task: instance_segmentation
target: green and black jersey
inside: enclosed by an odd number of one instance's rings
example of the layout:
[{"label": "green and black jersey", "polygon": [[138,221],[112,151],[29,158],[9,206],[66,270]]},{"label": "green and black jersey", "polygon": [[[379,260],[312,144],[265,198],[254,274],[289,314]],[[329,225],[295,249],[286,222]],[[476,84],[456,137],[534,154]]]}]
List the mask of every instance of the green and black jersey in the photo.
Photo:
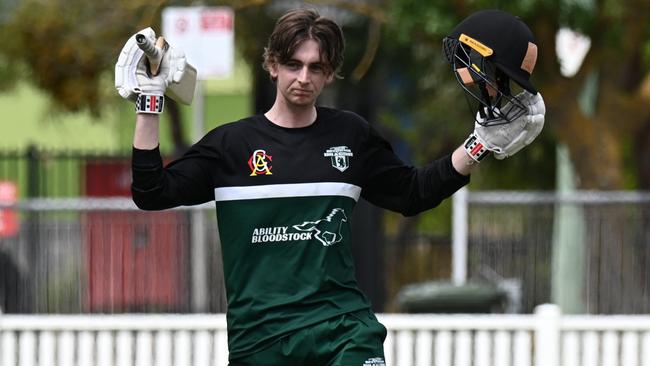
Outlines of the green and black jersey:
[{"label": "green and black jersey", "polygon": [[364,120],[354,113],[318,107],[316,121],[306,128],[283,128],[258,115],[218,127],[210,132],[181,158],[163,169],[159,151],[133,150],[133,199],[140,208],[155,210],[216,200],[216,205],[228,302],[229,354],[233,359],[253,352],[290,331],[342,314],[370,307],[369,302],[357,286],[351,251],[350,217],[360,196],[381,207],[411,215],[433,207],[468,182],[468,178],[456,173],[448,155],[420,169],[407,166],[396,157],[388,143]]}]

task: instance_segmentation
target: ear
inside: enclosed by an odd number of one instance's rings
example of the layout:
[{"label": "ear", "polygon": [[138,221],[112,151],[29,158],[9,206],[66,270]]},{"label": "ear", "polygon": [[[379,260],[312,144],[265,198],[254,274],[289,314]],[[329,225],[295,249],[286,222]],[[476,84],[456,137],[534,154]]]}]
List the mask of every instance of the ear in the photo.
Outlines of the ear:
[{"label": "ear", "polygon": [[272,80],[277,80],[278,74],[278,65],[275,61],[268,66],[268,71]]}]

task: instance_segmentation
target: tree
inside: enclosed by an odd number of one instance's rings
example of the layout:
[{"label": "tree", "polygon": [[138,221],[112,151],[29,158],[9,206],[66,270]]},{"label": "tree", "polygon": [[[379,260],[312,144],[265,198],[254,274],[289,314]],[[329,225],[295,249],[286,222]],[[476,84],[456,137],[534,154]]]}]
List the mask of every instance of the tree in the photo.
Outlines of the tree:
[{"label": "tree", "polygon": [[[650,2],[630,0],[620,2],[608,1],[597,1],[590,6],[588,2],[538,1],[514,2],[485,1],[421,2],[414,0],[394,1],[392,12],[395,16],[396,34],[412,43],[411,49],[423,53],[439,48],[441,38],[458,22],[472,12],[480,9],[497,7],[522,17],[532,29],[538,40],[540,53],[533,79],[545,98],[547,109],[547,126],[542,138],[552,131],[554,139],[567,145],[578,172],[581,187],[591,189],[619,189],[625,186],[626,167],[625,158],[637,159],[640,184],[647,188],[647,158],[638,154],[647,150],[644,138],[637,138],[633,156],[625,155],[635,136],[648,136],[650,112],[646,106],[650,99],[650,93],[644,92],[643,86],[649,83],[647,73],[649,64],[650,32]],[[555,53],[555,35],[562,24],[581,30],[592,38],[592,47],[580,72],[573,79],[561,76]],[[593,114],[586,113],[580,106],[579,97],[589,76],[598,76],[598,93]],[[542,158],[552,160],[547,150]],[[635,182],[628,182],[628,186],[640,186]]]},{"label": "tree", "polygon": [[[644,153],[647,149],[644,137],[650,133],[650,113],[645,106],[649,99],[647,71],[650,60],[649,23],[650,3],[640,0],[581,2],[538,0],[515,3],[483,0],[479,1],[425,2],[414,0],[398,0],[386,3],[321,0],[314,2],[353,11],[368,20],[369,35],[354,36],[378,47],[352,62],[358,68],[349,71],[351,83],[357,82],[361,75],[371,78],[373,73],[383,74],[384,81],[396,83],[407,82],[414,91],[404,103],[393,100],[393,108],[410,108],[415,127],[409,130],[417,151],[425,151],[420,160],[426,160],[466,133],[467,128],[454,121],[466,120],[467,111],[440,54],[440,40],[459,21],[473,11],[484,8],[500,7],[522,17],[531,27],[539,40],[540,56],[533,78],[544,95],[548,107],[547,126],[538,143],[523,153],[526,159],[512,157],[508,166],[517,168],[550,159],[549,147],[555,139],[568,145],[579,174],[582,188],[612,189],[625,187],[625,160],[633,151],[638,164],[632,171],[639,179],[626,185],[648,187],[650,179]],[[125,40],[135,30],[151,25],[157,27],[163,6],[186,5],[186,1],[102,0],[90,2],[79,0],[27,0],[20,2],[2,2],[3,14],[0,20],[0,90],[10,89],[20,71],[25,70],[35,85],[51,94],[55,108],[66,111],[88,110],[98,116],[106,100],[115,99],[109,77],[117,55]],[[259,64],[262,47],[274,21],[268,10],[278,2],[260,0],[226,1],[237,11],[237,45],[250,64]],[[556,32],[562,24],[581,30],[592,38],[592,47],[580,72],[569,80],[560,74],[554,51]],[[599,92],[594,113],[588,116],[581,110],[578,98],[589,75],[597,75]],[[383,109],[383,121],[398,123],[397,110]],[[487,173],[479,173],[488,182],[494,179]],[[446,116],[435,122],[428,121],[431,116]],[[547,168],[542,168],[540,175],[549,176]],[[218,5],[208,0],[205,5]]]},{"label": "tree", "polygon": [[[153,2],[144,0],[114,1],[52,0],[48,1],[26,0],[6,7],[6,14],[0,21],[0,77],[0,90],[10,91],[18,77],[25,77],[52,97],[52,110],[63,112],[89,111],[94,117],[99,117],[104,108],[117,100],[113,82],[112,72],[119,53],[125,41],[135,31],[151,26],[159,29],[160,14],[164,1]],[[180,129],[181,120],[177,105],[171,100],[167,105],[175,152],[182,150],[186,145]]]}]

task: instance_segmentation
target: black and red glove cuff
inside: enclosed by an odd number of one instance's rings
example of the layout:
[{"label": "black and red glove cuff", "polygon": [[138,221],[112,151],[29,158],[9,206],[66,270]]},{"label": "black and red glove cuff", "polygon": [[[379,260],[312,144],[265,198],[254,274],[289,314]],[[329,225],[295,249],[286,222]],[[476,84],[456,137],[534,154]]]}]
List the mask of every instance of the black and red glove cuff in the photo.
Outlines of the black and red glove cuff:
[{"label": "black and red glove cuff", "polygon": [[490,150],[487,149],[484,142],[479,139],[473,132],[465,142],[464,147],[467,153],[474,161],[478,163],[490,153]]},{"label": "black and red glove cuff", "polygon": [[136,99],[135,106],[136,113],[159,114],[163,113],[164,105],[164,101],[165,97],[163,95],[145,94],[139,94]]}]

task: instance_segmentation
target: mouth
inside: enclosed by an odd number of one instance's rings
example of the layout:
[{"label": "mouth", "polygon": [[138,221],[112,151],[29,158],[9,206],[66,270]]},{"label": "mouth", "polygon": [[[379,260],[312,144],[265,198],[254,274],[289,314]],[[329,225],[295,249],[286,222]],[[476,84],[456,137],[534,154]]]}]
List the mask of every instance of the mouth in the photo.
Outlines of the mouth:
[{"label": "mouth", "polygon": [[292,92],[294,95],[301,96],[307,96],[311,94],[311,92],[310,90],[298,89],[293,89]]}]

